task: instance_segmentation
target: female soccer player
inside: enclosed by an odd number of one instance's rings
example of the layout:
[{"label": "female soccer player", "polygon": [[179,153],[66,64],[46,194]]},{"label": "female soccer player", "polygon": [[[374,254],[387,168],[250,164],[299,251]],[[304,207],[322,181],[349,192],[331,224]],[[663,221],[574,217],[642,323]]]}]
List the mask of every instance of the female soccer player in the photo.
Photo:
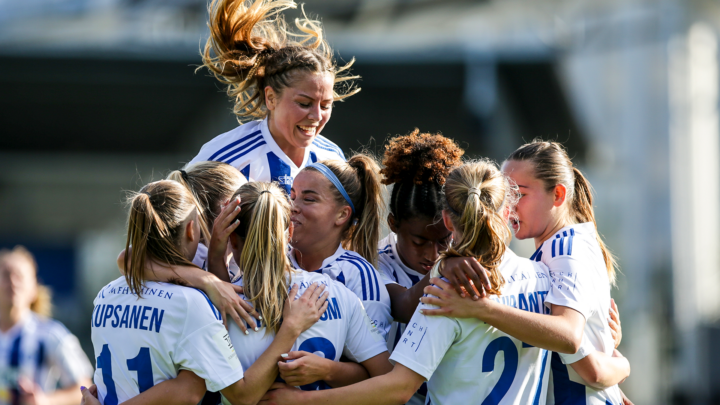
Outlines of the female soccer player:
[{"label": "female soccer player", "polygon": [[0,405],[31,404],[54,404],[64,405],[77,404],[80,399],[80,385],[88,385],[93,370],[77,339],[60,322],[50,319],[51,301],[49,289],[37,282],[37,265],[31,253],[21,246],[12,249],[0,251]]},{"label": "female soccer player", "polygon": [[[127,401],[162,381],[170,379],[179,384],[171,391],[154,390],[150,395],[166,403],[197,403],[205,391],[220,391],[233,404],[256,403],[277,376],[277,358],[291,348],[299,334],[317,321],[328,304],[319,299],[322,287],[311,285],[299,300],[294,300],[298,287],[293,286],[284,305],[283,314],[284,321],[273,341],[255,363],[244,373],[218,312],[203,293],[197,290],[172,284],[147,281],[144,277],[145,270],[170,266],[194,266],[191,261],[195,255],[200,236],[199,216],[196,201],[186,188],[174,181],[165,180],[148,184],[131,198],[126,252],[132,244],[132,249],[125,259],[126,274],[104,287],[96,297],[92,320],[92,336],[97,362],[95,381],[100,404],[113,405]],[[187,370],[182,378],[177,378],[179,370]]]},{"label": "female soccer player", "polygon": [[292,219],[294,230],[290,255],[294,267],[311,271],[321,272],[342,283],[360,298],[374,327],[385,337],[392,323],[388,293],[375,267],[377,263],[380,220],[383,201],[378,165],[370,156],[359,154],[350,158],[347,162],[331,160],[314,163],[302,170],[295,179],[290,193],[293,202]]},{"label": "female soccer player", "polygon": [[[202,210],[200,214],[201,219],[200,223],[204,237],[199,244],[193,263],[204,270],[208,270],[208,247],[214,221],[217,217],[226,202],[228,202],[239,187],[247,182],[244,176],[231,166],[222,162],[208,161],[189,165],[184,169],[172,171],[166,179],[176,181],[185,186],[190,190]],[[228,263],[227,268],[228,272],[217,275],[226,282],[238,275],[238,268],[227,249],[213,252],[215,257]]]},{"label": "female soccer player", "polygon": [[[548,377],[546,368],[548,355],[545,350],[530,346],[476,319],[459,319],[443,317],[428,317],[421,313],[428,305],[419,306],[390,358],[397,363],[392,372],[380,378],[375,378],[347,387],[321,392],[299,392],[286,389],[280,389],[269,392],[261,403],[278,404],[342,403],[347,404],[405,404],[424,381],[428,380],[428,404],[452,404],[474,402],[505,404],[525,404],[544,403]],[[542,264],[517,257],[505,246],[511,235],[506,223],[506,205],[514,195],[500,171],[490,161],[478,161],[461,165],[450,173],[445,184],[445,208],[442,214],[445,225],[453,234],[452,246],[439,259],[457,255],[474,256],[487,269],[494,299],[528,303],[531,311],[542,312],[542,296],[551,288],[546,266]],[[432,273],[437,274],[438,263]]]},{"label": "female soccer player", "polygon": [[[382,183],[393,186],[391,194],[387,221],[392,232],[379,243],[378,269],[383,277],[390,297],[394,321],[388,336],[388,348],[391,352],[397,344],[417,306],[429,279],[428,275],[442,251],[446,249],[451,238],[451,233],[444,225],[441,214],[444,196],[442,188],[451,169],[459,165],[464,152],[451,140],[439,134],[421,134],[417,129],[410,134],[391,139],[386,147],[381,173],[384,177]],[[424,405],[427,388],[424,383],[409,404]]]},{"label": "female soccer player", "polygon": [[[545,263],[550,268],[553,286],[545,301],[552,309],[552,316],[541,316],[498,304],[488,299],[463,300],[452,291],[441,292],[432,288],[424,290],[429,294],[439,294],[438,298],[424,297],[423,302],[441,305],[442,309],[428,310],[428,314],[476,317],[529,344],[553,350],[552,362],[554,390],[550,394],[550,403],[621,404],[623,400],[617,384],[629,376],[630,366],[626,359],[617,352],[606,317],[610,311],[610,287],[615,277],[615,261],[596,231],[590,185],[579,170],[575,168],[560,143],[535,141],[514,151],[503,165],[503,171],[518,185],[521,197],[516,208],[517,216],[510,221],[518,239],[534,238],[537,250],[530,260]],[[440,280],[438,286],[446,286]]]},{"label": "female soccer player", "polygon": [[320,134],[330,117],[334,103],[358,92],[351,84],[341,89],[337,85],[355,78],[345,75],[353,62],[339,68],[334,62],[332,50],[325,40],[320,22],[305,17],[294,22],[300,32],[291,32],[280,15],[283,10],[297,7],[292,0],[213,0],[210,9],[210,35],[203,53],[203,63],[221,82],[228,85],[228,94],[235,100],[234,113],[241,119],[260,119],[249,122],[206,143],[191,163],[208,160],[221,161],[233,165],[250,180],[267,182],[276,181],[289,193],[294,178],[303,167],[319,160],[345,158],[340,148]]}]

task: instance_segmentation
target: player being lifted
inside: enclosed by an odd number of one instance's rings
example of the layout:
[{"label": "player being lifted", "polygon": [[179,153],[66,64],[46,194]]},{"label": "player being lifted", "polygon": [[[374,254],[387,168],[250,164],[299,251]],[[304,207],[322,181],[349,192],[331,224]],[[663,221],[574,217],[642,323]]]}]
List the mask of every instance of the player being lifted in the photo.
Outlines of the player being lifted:
[{"label": "player being lifted", "polygon": [[[256,403],[271,385],[277,374],[277,358],[290,349],[300,333],[315,323],[328,306],[321,292],[325,287],[314,284],[296,301],[297,285],[288,294],[283,310],[283,323],[274,339],[255,363],[244,372],[217,311],[203,293],[197,290],[172,284],[148,281],[144,277],[146,271],[169,266],[194,266],[191,261],[195,255],[200,236],[199,216],[196,201],[187,189],[175,181],[165,180],[148,184],[131,198],[126,250],[132,245],[131,253],[126,256],[126,274],[103,288],[96,297],[92,320],[92,337],[97,363],[95,377],[98,399],[92,396],[90,390],[85,390],[83,398],[86,403],[101,403],[105,405],[144,403],[133,398],[144,392],[144,399],[159,403],[196,404],[207,390],[220,392],[234,404]],[[159,389],[152,388],[165,380],[169,380]]]},{"label": "player being lifted", "polygon": [[354,78],[347,74],[353,62],[341,67],[336,66],[331,48],[326,41],[320,22],[304,17],[295,21],[296,30],[291,30],[285,23],[280,12],[297,6],[292,0],[213,0],[210,6],[210,35],[203,53],[203,65],[228,87],[228,92],[234,103],[234,113],[241,119],[250,121],[206,143],[191,163],[209,160],[226,162],[240,170],[250,181],[278,181],[288,194],[294,178],[303,167],[320,160],[331,159],[346,159],[339,147],[320,134],[330,118],[334,103],[360,91],[349,83]]},{"label": "player being lifted", "polygon": [[[542,404],[546,396],[548,355],[545,350],[525,345],[520,341],[476,319],[460,319],[441,317],[429,317],[421,313],[428,305],[421,305],[415,312],[391,357],[396,363],[392,372],[379,378],[374,378],[348,387],[320,392],[301,392],[285,388],[270,391],[261,403],[276,404],[305,404],[328,403],[359,404],[402,404],[407,402],[424,381],[428,381],[428,404],[454,404],[466,402],[470,399],[478,401],[490,396],[492,403],[516,403],[531,404],[540,399]],[[453,234],[452,246],[440,258],[457,255],[476,257],[487,270],[492,288],[489,293],[517,300],[532,300],[532,311],[542,311],[541,297],[550,289],[550,280],[545,265],[517,257],[505,246],[511,235],[506,223],[514,192],[498,169],[488,161],[477,161],[455,168],[446,179],[443,219],[446,226]],[[503,358],[505,363],[496,367],[496,358]],[[436,275],[439,263],[432,269]],[[504,357],[496,357],[502,350]]]},{"label": "player being lifted", "polygon": [[429,287],[425,291],[440,298],[426,297],[422,301],[438,305],[443,309],[428,310],[428,314],[478,318],[527,343],[554,351],[552,358],[552,378],[554,389],[549,392],[549,403],[622,404],[625,399],[616,384],[624,380],[630,373],[630,364],[616,349],[621,337],[613,338],[613,332],[606,319],[609,312],[617,318],[615,309],[611,310],[610,287],[615,277],[615,261],[596,231],[590,185],[579,170],[575,168],[561,145],[554,142],[535,141],[522,146],[510,155],[503,166],[503,170],[518,186],[521,197],[516,208],[517,215],[510,222],[518,239],[534,238],[537,248],[530,260],[547,264],[554,284],[544,301],[551,307],[552,317],[523,311],[482,298],[475,301],[462,298],[441,280],[437,282],[444,292]]}]

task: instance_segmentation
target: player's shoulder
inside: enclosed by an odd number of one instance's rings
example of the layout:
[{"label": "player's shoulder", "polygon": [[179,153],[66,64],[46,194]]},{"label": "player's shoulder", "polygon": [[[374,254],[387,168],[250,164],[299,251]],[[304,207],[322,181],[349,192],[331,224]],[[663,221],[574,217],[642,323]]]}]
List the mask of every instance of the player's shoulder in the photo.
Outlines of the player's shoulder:
[{"label": "player's shoulder", "polygon": [[178,293],[178,297],[182,300],[179,303],[187,305],[188,311],[192,313],[196,313],[204,318],[213,318],[220,321],[222,318],[220,312],[211,301],[207,295],[201,290],[190,287],[185,287],[173,285],[174,289],[171,291]]},{"label": "player's shoulder", "polygon": [[377,269],[373,265],[360,255],[353,251],[346,251],[336,259],[336,263],[341,270],[344,276],[344,284],[356,294],[360,298],[364,301],[380,301],[382,296],[381,288],[384,288],[384,283],[380,283],[380,275]]},{"label": "player's shoulder", "polygon": [[68,336],[72,334],[63,323],[54,319],[33,313],[31,316],[33,321],[36,325],[36,331],[40,337],[47,341],[48,340],[61,341]]},{"label": "player's shoulder", "polygon": [[583,256],[597,247],[597,239],[594,224],[590,223],[583,223],[565,227],[561,229],[543,243],[530,258],[530,260],[548,262],[558,258],[577,258]]},{"label": "player's shoulder", "polygon": [[503,257],[501,264],[501,271],[504,275],[507,274],[527,272],[538,272],[547,273],[548,269],[546,265],[540,261],[536,261],[534,257],[529,259],[521,257],[508,248]]},{"label": "player's shoulder", "polygon": [[319,160],[340,159],[344,161],[346,160],[345,156],[341,148],[331,141],[325,137],[318,134],[313,140],[311,148],[315,152],[318,159]]},{"label": "player's shoulder", "polygon": [[197,156],[192,160],[191,164],[201,161],[222,161],[228,163],[231,159],[235,160],[239,154],[248,153],[264,143],[261,127],[262,121],[250,121],[222,134],[221,134],[204,144]]}]

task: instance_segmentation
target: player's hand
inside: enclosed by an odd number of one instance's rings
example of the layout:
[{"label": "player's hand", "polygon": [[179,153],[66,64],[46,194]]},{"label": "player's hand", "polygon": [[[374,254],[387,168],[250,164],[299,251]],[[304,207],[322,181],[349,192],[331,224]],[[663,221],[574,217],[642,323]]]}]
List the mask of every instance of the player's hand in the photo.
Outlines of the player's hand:
[{"label": "player's hand", "polygon": [[488,308],[488,304],[494,302],[485,296],[481,297],[477,301],[465,299],[448,283],[438,278],[431,278],[430,285],[425,287],[424,292],[429,296],[424,296],[419,300],[424,304],[437,306],[440,308],[423,308],[421,311],[422,314],[431,316],[436,315],[460,318],[479,318]]},{"label": "player's hand", "polygon": [[296,298],[299,287],[297,284],[293,285],[285,302],[283,310],[283,327],[289,328],[294,334],[298,335],[308,329],[318,321],[327,308],[327,300],[329,293],[324,292],[326,285],[318,283],[312,283],[299,298]]},{"label": "player's hand", "polygon": [[228,328],[228,316],[234,320],[239,327],[245,334],[249,333],[246,325],[251,325],[255,328],[256,322],[254,318],[261,320],[263,318],[254,309],[250,304],[240,298],[238,294],[242,292],[242,287],[224,282],[211,274],[206,277],[204,290],[214,305],[220,311],[224,325]]},{"label": "player's hand", "polygon": [[295,387],[281,383],[274,383],[262,398],[258,405],[291,405],[295,404],[300,396],[304,395],[303,391]]},{"label": "player's hand", "polygon": [[462,297],[466,297],[469,291],[475,301],[485,296],[485,288],[490,289],[490,283],[486,271],[475,258],[469,257],[452,257],[444,260],[440,266],[440,274],[447,279],[458,294]]},{"label": "player's hand", "polygon": [[611,330],[611,334],[615,344],[614,347],[616,348],[620,345],[622,338],[622,332],[619,311],[614,299],[611,298],[611,306],[610,306],[608,322]]},{"label": "player's hand", "polygon": [[326,363],[332,361],[304,351],[294,351],[288,353],[286,357],[283,354],[283,360],[278,363],[280,377],[288,384],[294,386],[300,386],[312,383],[318,381],[328,379],[329,368]]},{"label": "player's hand", "polygon": [[240,207],[241,199],[237,197],[221,205],[221,211],[213,223],[213,227],[208,248],[208,268],[212,262],[213,266],[222,262],[227,272],[227,249],[229,237],[237,228],[240,224],[240,220],[236,218],[240,212]]},{"label": "player's hand", "polygon": [[22,377],[17,381],[20,389],[20,399],[19,403],[22,405],[52,405],[47,397],[42,390],[36,383],[25,377]]},{"label": "player's hand", "polygon": [[96,385],[93,385],[88,388],[81,387],[82,398],[81,405],[103,405],[99,401],[97,397],[97,389]]}]

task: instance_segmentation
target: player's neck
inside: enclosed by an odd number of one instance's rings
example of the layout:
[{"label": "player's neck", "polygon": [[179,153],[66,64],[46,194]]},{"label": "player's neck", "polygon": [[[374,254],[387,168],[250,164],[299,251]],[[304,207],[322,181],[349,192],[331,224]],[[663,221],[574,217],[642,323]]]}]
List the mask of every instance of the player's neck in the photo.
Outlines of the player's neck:
[{"label": "player's neck", "polygon": [[281,136],[274,135],[280,132],[275,127],[274,122],[271,118],[268,121],[268,127],[270,134],[275,142],[282,151],[297,167],[301,167],[305,157],[305,148],[300,148],[296,147],[289,143],[286,139]]},{"label": "player's neck", "polygon": [[565,222],[567,221],[558,220],[547,227],[545,231],[538,237],[534,237],[535,245],[536,249],[540,247],[545,241],[549,239],[561,229],[572,224]]},{"label": "player's neck", "polygon": [[29,310],[25,308],[20,308],[12,306],[8,308],[0,308],[0,332],[6,332],[21,321],[29,312]]},{"label": "player's neck", "polygon": [[294,256],[295,260],[302,270],[311,271],[319,270],[322,266],[324,260],[333,255],[334,255],[338,248],[339,242],[324,240],[314,246],[305,247],[301,250],[295,248],[292,253]]}]

